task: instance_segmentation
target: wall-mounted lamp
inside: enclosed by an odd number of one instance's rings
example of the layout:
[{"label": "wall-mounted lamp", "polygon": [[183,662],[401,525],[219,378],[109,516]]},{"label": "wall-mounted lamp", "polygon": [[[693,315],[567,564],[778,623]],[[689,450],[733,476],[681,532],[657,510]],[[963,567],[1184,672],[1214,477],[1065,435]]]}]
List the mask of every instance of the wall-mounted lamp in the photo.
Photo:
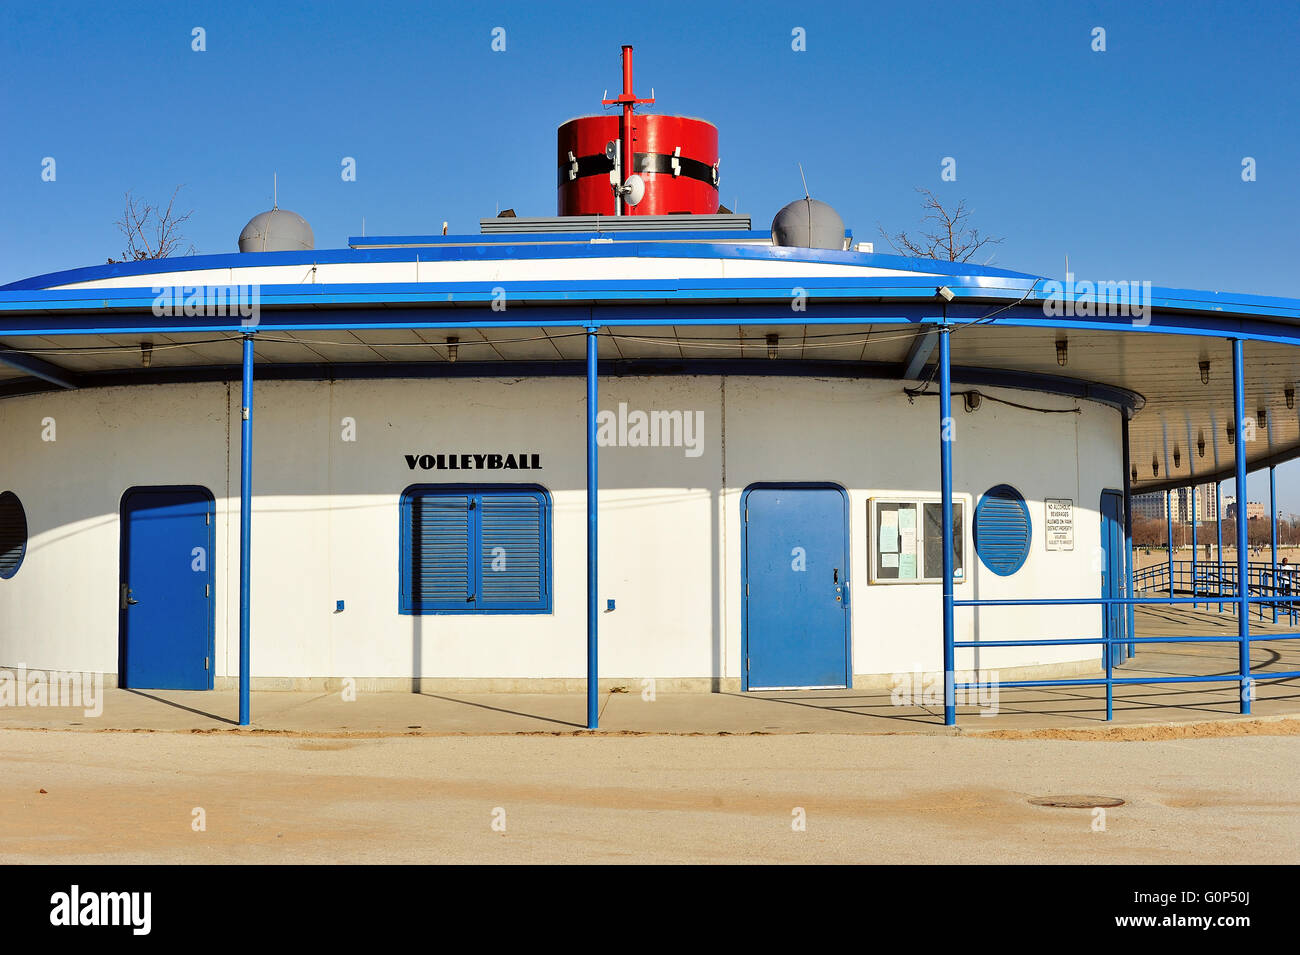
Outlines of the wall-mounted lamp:
[{"label": "wall-mounted lamp", "polygon": [[936,288],[936,295],[946,302],[950,302],[954,300],[955,296],[951,289],[947,286],[944,286]]},{"label": "wall-mounted lamp", "polygon": [[1236,422],[1230,420],[1226,427],[1226,433],[1230,446],[1235,444],[1236,428]]},{"label": "wall-mounted lamp", "polygon": [[1056,340],[1055,346],[1056,348],[1056,359],[1059,366],[1066,366],[1068,359],[1068,339],[1063,337]]},{"label": "wall-mounted lamp", "polygon": [[457,361],[458,355],[458,348],[459,338],[455,336],[449,336],[447,340],[448,361],[453,363]]},{"label": "wall-mounted lamp", "polygon": [[1131,481],[1136,483],[1138,476],[1138,470],[1135,464],[1131,466]]},{"label": "wall-mounted lamp", "polygon": [[1159,472],[1159,466],[1158,457],[1153,453],[1152,464],[1152,470],[1154,476],[1158,476]]},{"label": "wall-mounted lamp", "polygon": [[1181,457],[1179,445],[1176,445],[1173,451],[1173,459],[1174,467],[1177,468],[1181,466]]},{"label": "wall-mounted lamp", "polygon": [[1288,386],[1284,391],[1286,405],[1288,409],[1294,409],[1295,405],[1295,391],[1294,387]]},{"label": "wall-mounted lamp", "polygon": [[1203,430],[1198,432],[1197,445],[1198,456],[1203,458],[1205,455],[1205,440]]},{"label": "wall-mounted lamp", "polygon": [[1203,384],[1208,384],[1210,379],[1210,362],[1207,360],[1201,360],[1199,363],[1200,379]]},{"label": "wall-mounted lamp", "polygon": [[978,409],[981,405],[982,397],[978,391],[968,391],[963,394],[964,409],[967,413],[971,413]]},{"label": "wall-mounted lamp", "polygon": [[153,347],[152,343],[143,341],[140,345],[142,366],[146,368],[151,367],[151,359]]},{"label": "wall-mounted lamp", "polygon": [[1257,419],[1257,425],[1261,428],[1266,426],[1267,412],[1266,408],[1262,407],[1257,409],[1256,421]]},{"label": "wall-mounted lamp", "polygon": [[773,360],[777,358],[779,334],[766,334],[767,353],[767,357]]}]

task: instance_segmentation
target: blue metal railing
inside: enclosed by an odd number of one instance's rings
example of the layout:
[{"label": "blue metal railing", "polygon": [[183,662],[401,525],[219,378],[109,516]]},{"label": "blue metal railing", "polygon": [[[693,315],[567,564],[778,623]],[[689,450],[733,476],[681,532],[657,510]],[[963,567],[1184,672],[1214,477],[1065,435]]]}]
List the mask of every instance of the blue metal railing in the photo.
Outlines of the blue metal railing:
[{"label": "blue metal railing", "polygon": [[[1201,683],[1241,683],[1243,710],[1254,696],[1254,686],[1258,679],[1278,680],[1300,677],[1300,670],[1252,673],[1246,661],[1237,673],[1203,675],[1116,677],[1112,675],[1114,648],[1149,643],[1235,643],[1243,646],[1242,656],[1247,658],[1245,648],[1256,642],[1300,639],[1300,633],[1235,636],[1198,636],[1184,635],[1138,636],[1125,625],[1121,633],[1092,638],[987,640],[953,641],[953,648],[1027,647],[1033,646],[1096,645],[1104,647],[1106,676],[1097,678],[955,682],[950,683],[955,698],[957,692],[990,688],[1020,688],[1106,685],[1106,720],[1113,719],[1113,686],[1128,684]],[[1149,605],[1182,606],[1206,603],[1205,597],[1195,595],[1184,597],[997,599],[954,600],[953,607],[1096,606],[1100,607]],[[1286,607],[1294,617],[1299,596],[1242,596],[1235,592],[1222,594],[1226,601]]]},{"label": "blue metal railing", "polygon": [[[1249,545],[1246,519],[1236,520],[1236,564],[1230,576],[1222,560],[1201,566],[1194,558],[1186,569],[1174,566],[1172,536],[1173,512],[1169,489],[1166,493],[1168,557],[1164,567],[1148,568],[1135,575],[1131,560],[1126,561],[1124,597],[953,600],[954,527],[950,517],[952,493],[952,431],[950,413],[951,380],[948,335],[951,329],[945,305],[940,327],[939,380],[940,471],[944,514],[942,525],[944,560],[943,626],[944,654],[944,724],[956,724],[956,692],[1003,687],[1105,686],[1106,720],[1113,719],[1113,687],[1126,684],[1229,683],[1239,684],[1239,712],[1250,715],[1258,679],[1285,680],[1300,677],[1300,670],[1251,672],[1250,650],[1253,643],[1300,639],[1300,633],[1255,635],[1250,634],[1250,606],[1269,607],[1276,621],[1278,608],[1294,623],[1298,597],[1288,572],[1276,568],[1276,487],[1270,486],[1270,520],[1274,542],[1269,564],[1248,564]],[[956,682],[954,648],[1058,646],[1064,644],[1085,644],[1103,647],[1104,676],[1099,678]],[[1096,638],[980,641],[955,639],[954,607],[1069,607],[1096,606],[1103,610],[1102,636]],[[1237,643],[1237,672],[1200,675],[1116,677],[1113,672],[1119,651],[1130,656],[1137,643]],[[1179,635],[1138,637],[1130,610],[1138,605],[1161,606],[1199,605],[1213,602],[1235,604],[1236,637]],[[1233,416],[1228,439],[1235,449],[1233,480],[1244,511],[1248,470],[1244,447],[1251,437],[1246,416],[1244,339],[1231,337]],[[1131,554],[1131,482],[1138,474],[1131,460],[1127,414],[1122,419],[1125,550]],[[1162,579],[1167,597],[1149,596]],[[1153,460],[1153,476],[1158,475],[1159,459]],[[1177,596],[1183,583],[1189,596]],[[1216,483],[1216,503],[1222,494]]]},{"label": "blue metal railing", "polygon": [[[1135,594],[1157,593],[1188,594],[1195,598],[1206,598],[1194,602],[1193,607],[1203,603],[1207,608],[1217,604],[1221,613],[1226,603],[1229,611],[1235,614],[1237,587],[1237,567],[1235,563],[1222,565],[1201,561],[1174,561],[1159,563],[1134,572]],[[1300,594],[1300,565],[1295,569],[1279,565],[1275,568],[1271,562],[1249,562],[1247,566],[1248,593],[1253,598],[1289,598]],[[1295,626],[1300,618],[1300,606],[1275,600],[1270,606],[1276,610],[1275,619],[1286,618],[1287,624]],[[1265,618],[1266,605],[1262,602],[1256,602],[1256,612],[1261,621]],[[1170,586],[1171,572],[1173,580],[1172,592]]]}]

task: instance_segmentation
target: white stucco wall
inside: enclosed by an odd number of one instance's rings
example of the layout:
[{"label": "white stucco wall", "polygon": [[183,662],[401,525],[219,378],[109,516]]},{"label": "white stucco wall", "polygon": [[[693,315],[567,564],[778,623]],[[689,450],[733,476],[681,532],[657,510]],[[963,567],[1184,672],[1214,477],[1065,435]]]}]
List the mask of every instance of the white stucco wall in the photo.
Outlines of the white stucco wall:
[{"label": "white stucco wall", "polygon": [[[258,382],[254,409],[253,674],[259,677],[577,678],[585,674],[585,444],[582,379]],[[704,424],[702,454],[691,458],[680,448],[606,448],[601,451],[600,590],[618,609],[601,615],[601,674],[621,678],[738,678],[742,664],[740,496],[754,482],[825,481],[844,486],[850,499],[852,670],[863,675],[941,667],[940,584],[868,585],[868,500],[876,495],[939,492],[936,399],[907,400],[898,382],[744,377],[610,378],[601,382],[601,407],[701,411]],[[138,485],[198,484],[216,497],[216,676],[234,676],[238,660],[239,394],[222,383],[86,390],[0,401],[0,489],[17,492],[27,512],[31,538],[24,564],[13,580],[0,580],[0,665],[117,672],[118,511],[123,492]],[[1018,574],[998,578],[978,562],[966,531],[966,575],[958,597],[1096,596],[1100,585],[1098,495],[1121,484],[1119,413],[1099,405],[1046,395],[981,388],[1036,407],[1081,410],[1079,414],[1041,414],[986,401],[974,415],[956,411],[954,490],[974,503],[988,487],[1009,482],[1026,496],[1035,532],[1030,556]],[[554,502],[554,599],[552,614],[403,616],[398,613],[398,497],[409,484],[467,480],[541,483]],[[1099,609],[988,608],[956,612],[961,638],[1096,636],[1101,629]],[[407,468],[406,453],[538,452],[542,471],[426,472]],[[1098,659],[1097,647],[996,648],[979,652],[981,667],[1000,667]],[[1067,497],[1075,501],[1075,548],[1070,553],[1044,550],[1043,498]],[[344,417],[356,419],[356,442],[341,440]],[[56,420],[56,441],[41,439],[46,417]],[[957,666],[975,662],[966,650]]]}]

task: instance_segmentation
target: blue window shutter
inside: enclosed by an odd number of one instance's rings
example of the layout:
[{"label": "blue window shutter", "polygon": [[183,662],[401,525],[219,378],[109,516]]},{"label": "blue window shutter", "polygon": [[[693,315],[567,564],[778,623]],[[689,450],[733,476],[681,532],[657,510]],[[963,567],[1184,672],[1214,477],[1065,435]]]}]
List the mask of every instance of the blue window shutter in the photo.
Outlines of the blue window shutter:
[{"label": "blue window shutter", "polygon": [[410,499],[410,581],[412,605],[417,609],[465,609],[473,597],[470,556],[472,550],[471,497],[467,495],[417,494]]},{"label": "blue window shutter", "polygon": [[1032,539],[1032,526],[1028,509],[1023,496],[1010,485],[1002,484],[988,490],[981,498],[976,508],[973,533],[977,554],[988,569],[1001,576],[1009,576],[1019,570],[1027,559]]},{"label": "blue window shutter", "polygon": [[480,604],[483,608],[521,609],[541,606],[547,598],[546,561],[547,554],[545,499],[535,492],[516,492],[505,494],[483,494],[480,498],[479,520],[480,534],[479,554]]},{"label": "blue window shutter", "polygon": [[545,489],[535,485],[410,485],[401,496],[399,579],[399,612],[406,614],[550,613],[552,608],[551,501]]}]

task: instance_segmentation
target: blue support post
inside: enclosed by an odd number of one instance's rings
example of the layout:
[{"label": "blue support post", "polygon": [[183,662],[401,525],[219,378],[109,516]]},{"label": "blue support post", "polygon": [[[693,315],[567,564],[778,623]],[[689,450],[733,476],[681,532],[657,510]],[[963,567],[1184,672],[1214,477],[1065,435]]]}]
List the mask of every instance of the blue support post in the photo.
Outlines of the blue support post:
[{"label": "blue support post", "polygon": [[[1192,583],[1192,594],[1194,599],[1197,595],[1197,548],[1198,544],[1197,537],[1198,526],[1196,508],[1197,504],[1195,483],[1190,486],[1190,491],[1192,542],[1191,577]],[[1192,604],[1192,610],[1198,609],[1195,599]]]},{"label": "blue support post", "polygon": [[[1131,463],[1128,412],[1121,411],[1122,436],[1125,552],[1125,582],[1124,597],[1135,598],[1131,500]],[[1135,619],[1135,605],[1130,604],[1125,610],[1126,630],[1128,640],[1125,645],[1125,656],[1130,658],[1134,655]]]},{"label": "blue support post", "polygon": [[1236,434],[1235,443],[1235,473],[1237,508],[1236,516],[1238,632],[1239,646],[1240,710],[1242,714],[1250,714],[1253,685],[1250,675],[1249,596],[1247,540],[1245,415],[1244,380],[1244,342],[1234,337],[1232,344],[1234,400]]},{"label": "blue support post", "polygon": [[1166,489],[1167,544],[1168,564],[1168,576],[1171,598],[1176,595],[1174,584],[1174,565],[1172,549],[1172,510],[1171,491]]},{"label": "blue support post", "polygon": [[1215,485],[1216,505],[1215,509],[1217,540],[1216,544],[1217,558],[1217,587],[1219,598],[1218,612],[1223,613],[1222,597],[1223,593],[1223,558],[1222,553],[1223,539],[1222,532],[1223,516],[1221,486],[1221,481],[1216,481]]},{"label": "blue support post", "polygon": [[[1277,555],[1278,544],[1277,533],[1277,520],[1275,466],[1270,465],[1269,470],[1270,492],[1269,491],[1270,511],[1271,545],[1271,580],[1270,591],[1273,596],[1278,596],[1280,591],[1278,584]],[[1272,606],[1273,623],[1277,624],[1278,610],[1278,605],[1275,601]]]},{"label": "blue support post", "polygon": [[943,550],[942,570],[943,576],[943,608],[944,725],[955,726],[955,716],[954,579],[954,527],[952,497],[952,443],[955,438],[951,409],[950,329],[946,324],[940,330],[939,345],[941,486]]},{"label": "blue support post", "polygon": [[252,402],[254,353],[252,333],[243,335],[242,350],[241,433],[240,585],[239,598],[239,726],[250,725],[250,691],[251,685],[250,650],[251,520],[252,494]]},{"label": "blue support post", "polygon": [[596,439],[597,429],[597,328],[590,325],[587,330],[586,406],[587,446],[586,504],[587,508],[587,728],[594,730],[599,726],[598,652],[598,578],[597,574],[598,516],[598,456]]}]

